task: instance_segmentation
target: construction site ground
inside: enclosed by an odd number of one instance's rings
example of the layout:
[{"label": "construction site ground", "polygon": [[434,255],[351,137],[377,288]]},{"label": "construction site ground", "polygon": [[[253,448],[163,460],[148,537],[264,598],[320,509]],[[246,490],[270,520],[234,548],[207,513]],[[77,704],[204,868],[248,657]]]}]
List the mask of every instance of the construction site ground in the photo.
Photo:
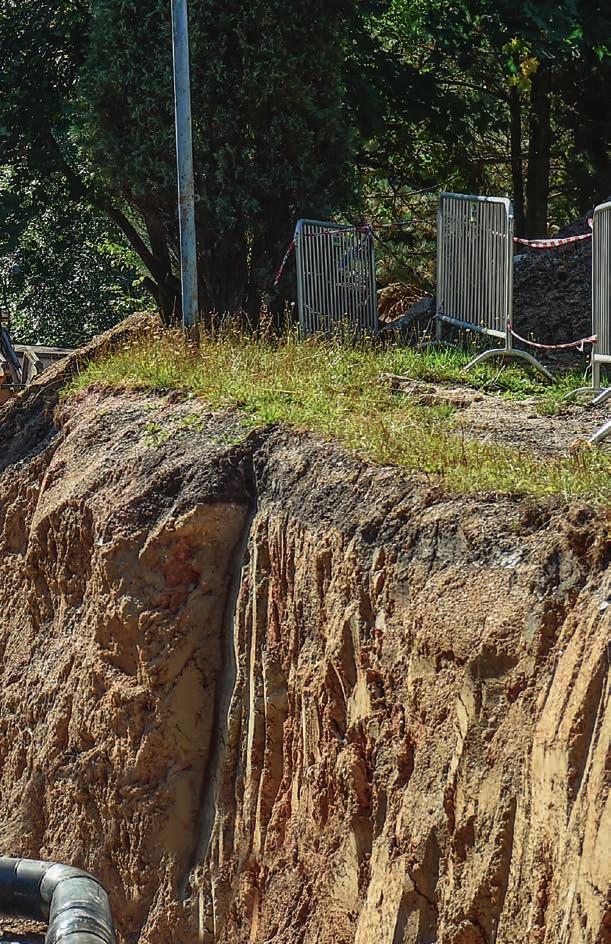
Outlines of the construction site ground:
[{"label": "construction site ground", "polygon": [[609,405],[590,406],[592,397],[561,405],[554,414],[542,413],[540,400],[534,397],[518,400],[483,393],[466,386],[445,386],[406,379],[392,378],[390,382],[402,393],[426,405],[449,405],[455,412],[455,427],[463,431],[466,437],[531,452],[535,455],[546,454],[564,454],[586,441],[608,419]]}]

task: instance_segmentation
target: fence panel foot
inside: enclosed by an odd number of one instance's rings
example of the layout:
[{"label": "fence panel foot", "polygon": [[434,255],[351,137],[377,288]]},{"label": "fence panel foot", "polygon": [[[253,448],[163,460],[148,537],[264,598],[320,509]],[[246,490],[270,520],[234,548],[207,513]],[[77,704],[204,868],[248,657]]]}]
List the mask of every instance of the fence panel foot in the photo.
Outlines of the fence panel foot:
[{"label": "fence panel foot", "polygon": [[554,378],[553,374],[533,356],[526,352],[508,348],[500,348],[487,350],[481,353],[468,363],[465,369],[469,370],[482,361],[499,357],[504,358],[515,358],[524,360],[545,376],[548,382],[553,382]]},{"label": "fence panel foot", "polygon": [[601,427],[590,437],[589,442],[592,444],[597,444],[603,442],[611,433],[611,420],[608,421]]},{"label": "fence panel foot", "polygon": [[561,398],[560,402],[569,402],[583,395],[589,395],[590,397],[594,397],[601,392],[600,388],[590,387],[581,387],[570,391]]},{"label": "fence panel foot", "polygon": [[611,398],[611,386],[610,388],[606,388],[599,392],[592,402],[592,406],[599,406],[606,402]]}]

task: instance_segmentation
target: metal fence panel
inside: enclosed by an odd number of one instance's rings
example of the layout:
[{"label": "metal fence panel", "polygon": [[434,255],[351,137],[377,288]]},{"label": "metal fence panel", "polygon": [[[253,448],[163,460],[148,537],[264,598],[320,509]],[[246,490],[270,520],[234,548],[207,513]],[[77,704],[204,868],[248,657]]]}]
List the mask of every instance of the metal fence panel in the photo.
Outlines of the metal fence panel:
[{"label": "metal fence panel", "polygon": [[611,364],[611,201],[596,207],[593,215],[592,254],[592,304],[593,332],[598,338],[592,354],[592,384],[595,389],[600,387],[601,364]]},{"label": "metal fence panel", "polygon": [[352,331],[376,333],[378,326],[378,313],[375,266],[375,251],[373,235],[370,229],[365,227],[344,227],[329,223],[311,220],[299,220],[295,234],[299,318],[302,334],[307,336],[318,332],[332,334],[345,325]]},{"label": "metal fence panel", "polygon": [[505,198],[442,193],[439,200],[438,224],[436,315],[438,320],[493,336],[508,339],[507,323],[511,320],[513,284],[513,211],[511,201]]}]

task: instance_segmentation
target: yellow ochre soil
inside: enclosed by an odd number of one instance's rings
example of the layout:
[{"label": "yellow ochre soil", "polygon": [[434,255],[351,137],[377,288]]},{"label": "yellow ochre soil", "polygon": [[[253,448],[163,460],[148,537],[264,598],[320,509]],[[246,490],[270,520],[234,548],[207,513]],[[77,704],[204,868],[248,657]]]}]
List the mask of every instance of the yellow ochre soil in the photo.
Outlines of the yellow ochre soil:
[{"label": "yellow ochre soil", "polygon": [[72,862],[97,874],[110,893],[121,944],[444,944],[603,944],[611,930],[608,906],[610,817],[606,769],[611,725],[608,703],[609,585],[607,516],[601,508],[513,498],[448,496],[427,481],[359,461],[335,445],[274,427],[246,435],[233,413],[211,414],[202,403],[159,395],[88,392],[57,407],[65,365],[0,412],[0,832],[2,853]]}]

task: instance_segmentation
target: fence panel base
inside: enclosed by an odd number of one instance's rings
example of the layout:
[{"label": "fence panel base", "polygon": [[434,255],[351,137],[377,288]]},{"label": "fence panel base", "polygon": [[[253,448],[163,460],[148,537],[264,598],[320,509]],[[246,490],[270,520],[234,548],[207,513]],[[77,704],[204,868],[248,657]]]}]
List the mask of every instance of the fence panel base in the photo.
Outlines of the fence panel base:
[{"label": "fence panel base", "polygon": [[520,359],[525,361],[531,366],[543,374],[551,383],[555,380],[553,374],[530,353],[510,347],[486,350],[478,355],[469,362],[466,367],[467,370],[471,369],[477,364],[487,359],[506,358]]},{"label": "fence panel base", "polygon": [[602,442],[606,440],[611,434],[611,419],[601,427],[590,437],[589,442],[593,444],[597,444]]}]

